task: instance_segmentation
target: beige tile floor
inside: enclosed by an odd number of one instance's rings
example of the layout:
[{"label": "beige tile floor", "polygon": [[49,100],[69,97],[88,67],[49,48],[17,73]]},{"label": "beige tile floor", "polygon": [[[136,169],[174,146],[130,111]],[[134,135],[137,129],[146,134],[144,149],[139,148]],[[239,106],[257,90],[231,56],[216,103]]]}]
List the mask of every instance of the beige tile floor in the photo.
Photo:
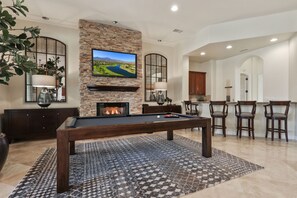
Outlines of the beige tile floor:
[{"label": "beige tile floor", "polygon": [[[184,196],[184,198],[200,197],[207,198],[211,197],[220,198],[255,198],[297,198],[297,141],[292,141],[286,142],[278,139],[273,142],[269,139],[257,138],[254,140],[244,137],[240,139],[234,136],[228,136],[224,138],[220,135],[213,136],[213,147],[220,149],[254,163],[264,166],[264,169],[230,181]],[[0,198],[7,197],[43,151],[50,147],[55,147],[55,139],[50,140],[28,141],[11,144],[8,159],[3,169],[0,174]],[[174,132],[197,141],[201,141],[201,132],[196,130],[192,131],[187,129]]]}]

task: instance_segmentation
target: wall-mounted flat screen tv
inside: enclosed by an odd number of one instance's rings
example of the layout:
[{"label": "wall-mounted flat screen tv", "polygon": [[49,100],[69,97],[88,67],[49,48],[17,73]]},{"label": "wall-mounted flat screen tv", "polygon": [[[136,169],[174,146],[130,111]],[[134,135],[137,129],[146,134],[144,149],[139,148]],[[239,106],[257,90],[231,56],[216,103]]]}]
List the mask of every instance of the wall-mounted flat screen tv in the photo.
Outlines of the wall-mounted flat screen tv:
[{"label": "wall-mounted flat screen tv", "polygon": [[97,76],[112,77],[135,78],[137,77],[137,56],[136,54],[120,52],[111,51],[96,49],[92,49],[92,74]]}]

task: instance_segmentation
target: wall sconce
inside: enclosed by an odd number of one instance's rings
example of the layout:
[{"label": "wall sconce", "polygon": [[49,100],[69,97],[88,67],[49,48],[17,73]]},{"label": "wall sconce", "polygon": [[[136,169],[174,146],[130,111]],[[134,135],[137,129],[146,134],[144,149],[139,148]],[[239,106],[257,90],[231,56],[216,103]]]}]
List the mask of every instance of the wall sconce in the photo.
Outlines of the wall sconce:
[{"label": "wall sconce", "polygon": [[166,91],[167,89],[167,82],[156,82],[154,85],[154,87],[157,92],[156,100],[159,105],[163,105],[165,101],[165,97],[164,96],[163,91]]},{"label": "wall sconce", "polygon": [[40,107],[45,108],[49,106],[51,104],[52,100],[52,96],[48,89],[52,89],[56,87],[56,80],[55,76],[41,75],[32,75],[32,86],[34,87],[38,87],[42,88],[39,94],[37,101],[37,103]]}]

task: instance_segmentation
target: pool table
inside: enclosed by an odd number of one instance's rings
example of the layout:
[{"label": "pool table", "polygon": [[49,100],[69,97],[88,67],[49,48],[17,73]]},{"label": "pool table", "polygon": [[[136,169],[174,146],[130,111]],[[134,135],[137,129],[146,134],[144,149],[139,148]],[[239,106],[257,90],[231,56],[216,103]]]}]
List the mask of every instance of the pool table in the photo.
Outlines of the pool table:
[{"label": "pool table", "polygon": [[167,140],[173,140],[173,130],[198,127],[202,127],[202,155],[205,157],[211,157],[212,153],[211,148],[211,119],[209,118],[196,117],[179,114],[171,114],[171,115],[159,113],[160,114],[149,114],[131,115],[119,117],[69,117],[57,130],[57,193],[66,192],[69,188],[69,154],[75,154],[75,141],[80,140],[98,138],[119,136],[131,134],[148,133],[163,131],[167,131]]}]

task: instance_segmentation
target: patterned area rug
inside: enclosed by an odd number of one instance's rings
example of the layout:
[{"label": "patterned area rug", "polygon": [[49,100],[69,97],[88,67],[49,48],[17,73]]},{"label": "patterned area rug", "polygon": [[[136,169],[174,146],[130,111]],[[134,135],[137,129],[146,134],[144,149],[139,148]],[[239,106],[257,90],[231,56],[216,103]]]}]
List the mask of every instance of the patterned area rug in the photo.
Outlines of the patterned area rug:
[{"label": "patterned area rug", "polygon": [[71,188],[68,192],[56,194],[56,150],[51,148],[42,155],[9,197],[122,197],[179,197],[186,194],[195,192],[244,175],[263,168],[257,165],[229,154],[221,150],[213,149],[213,158],[205,158],[201,156],[201,144],[186,138],[176,135],[173,141],[167,141],[165,134],[154,135],[150,135],[103,141],[80,144],[76,147],[77,154],[70,157],[70,182]]}]

